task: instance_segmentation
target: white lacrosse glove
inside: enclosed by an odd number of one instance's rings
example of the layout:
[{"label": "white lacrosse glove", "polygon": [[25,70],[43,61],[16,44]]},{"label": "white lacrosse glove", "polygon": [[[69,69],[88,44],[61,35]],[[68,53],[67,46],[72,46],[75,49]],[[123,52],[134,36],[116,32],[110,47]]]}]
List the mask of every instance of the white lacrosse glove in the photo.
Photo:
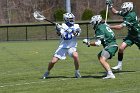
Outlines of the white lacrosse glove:
[{"label": "white lacrosse glove", "polygon": [[84,39],[83,42],[85,44],[89,47],[90,47],[90,40],[86,39]]},{"label": "white lacrosse glove", "polygon": [[76,31],[74,32],[73,33],[74,36],[79,36],[79,31]]},{"label": "white lacrosse glove", "polygon": [[57,32],[56,32],[59,37],[61,35],[61,31],[62,27],[60,24],[56,23],[56,28]]},{"label": "white lacrosse glove", "polygon": [[62,26],[60,24],[56,23],[56,29],[60,29],[61,31]]},{"label": "white lacrosse glove", "polygon": [[73,30],[73,35],[75,36],[79,36],[81,31],[81,29],[80,28],[76,29],[74,32]]}]

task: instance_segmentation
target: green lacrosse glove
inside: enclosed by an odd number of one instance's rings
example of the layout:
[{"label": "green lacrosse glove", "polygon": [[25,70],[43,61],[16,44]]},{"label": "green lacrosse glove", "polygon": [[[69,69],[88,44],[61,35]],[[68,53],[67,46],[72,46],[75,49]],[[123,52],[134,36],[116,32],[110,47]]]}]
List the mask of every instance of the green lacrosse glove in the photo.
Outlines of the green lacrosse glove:
[{"label": "green lacrosse glove", "polygon": [[112,0],[106,0],[106,5],[110,6],[108,7],[111,8],[113,7],[113,3]]}]

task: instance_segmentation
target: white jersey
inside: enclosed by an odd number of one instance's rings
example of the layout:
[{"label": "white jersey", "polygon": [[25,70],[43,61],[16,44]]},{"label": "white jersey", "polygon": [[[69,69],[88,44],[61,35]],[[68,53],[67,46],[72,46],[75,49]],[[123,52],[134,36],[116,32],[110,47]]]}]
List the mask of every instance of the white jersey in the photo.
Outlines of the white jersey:
[{"label": "white jersey", "polygon": [[[59,47],[62,48],[66,48],[77,47],[77,41],[76,36],[73,35],[73,31],[79,31],[78,36],[80,35],[81,31],[81,30],[78,24],[74,24],[74,25],[70,27],[68,26],[64,23],[62,25],[62,29],[60,30],[61,36],[60,44]],[[68,30],[71,30],[71,32],[66,31]]]}]

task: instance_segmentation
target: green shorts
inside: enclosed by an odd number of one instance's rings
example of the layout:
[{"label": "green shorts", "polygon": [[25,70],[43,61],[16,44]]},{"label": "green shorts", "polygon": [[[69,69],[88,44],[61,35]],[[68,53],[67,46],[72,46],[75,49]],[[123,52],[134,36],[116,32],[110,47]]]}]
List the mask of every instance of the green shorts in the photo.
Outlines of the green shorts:
[{"label": "green shorts", "polygon": [[119,46],[112,46],[108,47],[101,51],[98,55],[99,58],[104,50],[108,52],[110,55],[111,56],[107,59],[111,59],[114,55],[115,56],[116,51],[117,53],[118,47]]},{"label": "green shorts", "polygon": [[129,46],[133,46],[131,45],[136,44],[140,50],[140,37],[137,37],[133,38],[129,36],[127,36],[127,38],[126,36],[124,40],[123,38],[123,42],[124,42]]}]

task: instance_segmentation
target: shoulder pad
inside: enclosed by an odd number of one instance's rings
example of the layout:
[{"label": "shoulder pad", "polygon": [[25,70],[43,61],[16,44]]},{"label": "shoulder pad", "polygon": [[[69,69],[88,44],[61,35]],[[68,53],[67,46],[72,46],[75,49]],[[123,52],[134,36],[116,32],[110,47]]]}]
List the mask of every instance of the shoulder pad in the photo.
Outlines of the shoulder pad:
[{"label": "shoulder pad", "polygon": [[79,27],[79,24],[74,24],[74,27]]}]

